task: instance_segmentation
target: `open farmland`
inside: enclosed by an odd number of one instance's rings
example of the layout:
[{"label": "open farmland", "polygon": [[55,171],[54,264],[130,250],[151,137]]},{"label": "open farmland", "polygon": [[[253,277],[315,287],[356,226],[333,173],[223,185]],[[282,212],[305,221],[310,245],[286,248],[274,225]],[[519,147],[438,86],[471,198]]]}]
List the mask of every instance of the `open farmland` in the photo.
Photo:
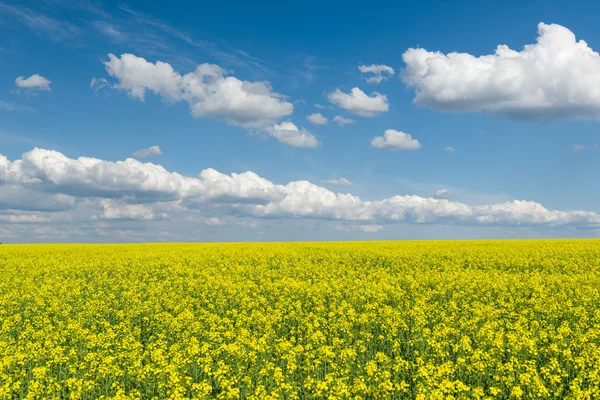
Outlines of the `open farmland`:
[{"label": "open farmland", "polygon": [[305,398],[354,399],[412,398],[423,399],[546,398],[591,399],[600,397],[600,240],[559,240],[555,241],[458,241],[250,244],[49,245],[0,245],[0,398],[151,398],[294,399]]}]

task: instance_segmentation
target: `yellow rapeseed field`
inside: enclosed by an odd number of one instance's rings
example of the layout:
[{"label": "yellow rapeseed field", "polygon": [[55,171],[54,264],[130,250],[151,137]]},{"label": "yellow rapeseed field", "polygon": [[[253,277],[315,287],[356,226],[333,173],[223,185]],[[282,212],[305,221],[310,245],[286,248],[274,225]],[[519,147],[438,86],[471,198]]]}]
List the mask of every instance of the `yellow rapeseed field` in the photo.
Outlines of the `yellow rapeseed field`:
[{"label": "yellow rapeseed field", "polygon": [[0,398],[59,398],[82,399],[102,398],[335,399],[494,399],[600,399],[600,240],[563,240],[559,241],[449,241],[253,244],[45,245],[0,245]]}]

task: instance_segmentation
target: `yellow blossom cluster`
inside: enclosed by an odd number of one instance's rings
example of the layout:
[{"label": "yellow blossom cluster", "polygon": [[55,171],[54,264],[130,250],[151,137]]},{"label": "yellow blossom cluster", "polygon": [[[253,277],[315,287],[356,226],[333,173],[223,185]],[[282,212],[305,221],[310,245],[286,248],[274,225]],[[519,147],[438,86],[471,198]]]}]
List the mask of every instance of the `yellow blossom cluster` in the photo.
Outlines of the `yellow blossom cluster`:
[{"label": "yellow blossom cluster", "polygon": [[400,242],[96,245],[0,245],[0,399],[178,399],[187,398],[242,399],[600,399],[600,240],[554,240],[550,241],[424,241]]}]

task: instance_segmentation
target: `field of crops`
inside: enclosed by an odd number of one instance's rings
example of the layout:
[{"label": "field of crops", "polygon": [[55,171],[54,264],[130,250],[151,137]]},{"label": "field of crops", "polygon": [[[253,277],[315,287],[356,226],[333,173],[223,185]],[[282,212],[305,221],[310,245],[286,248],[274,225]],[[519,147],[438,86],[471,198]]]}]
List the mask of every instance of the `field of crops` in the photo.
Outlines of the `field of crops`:
[{"label": "field of crops", "polygon": [[565,241],[378,242],[275,244],[27,245],[0,245],[0,398],[193,398],[251,399],[345,398],[366,399],[409,398],[426,399],[541,398],[600,399],[600,240]]}]

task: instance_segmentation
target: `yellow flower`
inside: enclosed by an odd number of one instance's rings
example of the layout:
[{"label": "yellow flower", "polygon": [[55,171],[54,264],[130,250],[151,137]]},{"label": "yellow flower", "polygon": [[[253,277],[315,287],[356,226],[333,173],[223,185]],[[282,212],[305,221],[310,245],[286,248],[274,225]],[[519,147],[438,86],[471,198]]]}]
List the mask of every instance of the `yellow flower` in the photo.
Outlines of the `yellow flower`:
[{"label": "yellow flower", "polygon": [[406,398],[428,399],[557,398],[600,398],[600,292],[600,240],[550,240],[546,241],[461,241],[345,243],[292,243],[103,245],[0,245],[0,398],[141,399],[234,399],[325,398],[329,399]]}]

